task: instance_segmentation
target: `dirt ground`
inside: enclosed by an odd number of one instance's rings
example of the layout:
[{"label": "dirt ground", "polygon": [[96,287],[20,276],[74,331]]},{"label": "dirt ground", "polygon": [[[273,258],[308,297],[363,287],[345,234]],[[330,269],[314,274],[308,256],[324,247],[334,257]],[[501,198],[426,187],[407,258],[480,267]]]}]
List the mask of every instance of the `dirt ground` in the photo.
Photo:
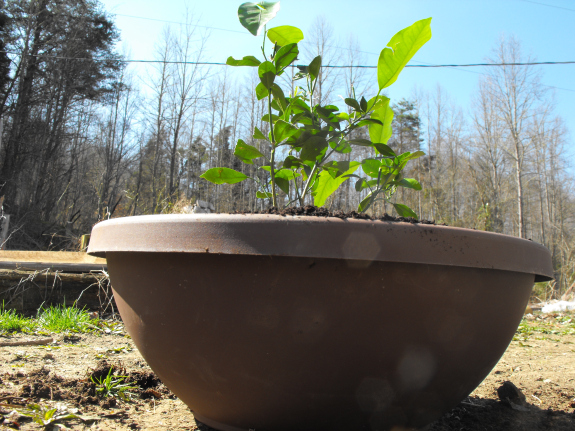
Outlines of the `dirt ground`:
[{"label": "dirt ground", "polygon": [[[50,424],[46,429],[135,430],[211,430],[194,421],[193,413],[156,378],[119,324],[114,330],[93,334],[53,335],[55,342],[42,346],[14,346],[0,347],[0,420],[2,429],[34,430],[43,428],[22,413],[34,414],[27,406],[34,404],[47,408],[57,408],[56,415],[77,414],[85,419],[61,419]],[[526,316],[505,355],[484,382],[461,404],[425,429],[426,431],[473,430],[575,430],[575,314]],[[98,397],[91,376],[96,380],[105,378],[111,367],[113,375],[127,376],[123,382],[130,385],[131,400],[127,401]],[[0,342],[46,338],[47,334],[5,334],[0,337]]]}]

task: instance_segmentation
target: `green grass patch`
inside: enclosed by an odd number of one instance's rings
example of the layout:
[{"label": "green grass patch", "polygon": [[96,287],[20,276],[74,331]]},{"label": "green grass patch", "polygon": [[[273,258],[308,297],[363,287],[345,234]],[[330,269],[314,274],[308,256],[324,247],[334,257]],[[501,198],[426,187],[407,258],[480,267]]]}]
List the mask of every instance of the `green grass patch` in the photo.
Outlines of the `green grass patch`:
[{"label": "green grass patch", "polygon": [[22,316],[13,310],[6,310],[3,304],[0,310],[0,332],[25,332],[33,329],[34,325],[33,320]]},{"label": "green grass patch", "polygon": [[516,332],[514,339],[516,341],[526,341],[530,337],[536,334],[539,336],[534,339],[543,340],[556,340],[550,336],[575,335],[575,315],[571,314],[564,315],[553,315],[550,317],[537,318],[534,320],[523,319]]},{"label": "green grass patch", "polygon": [[76,306],[68,307],[61,305],[53,306],[39,310],[37,317],[38,326],[48,331],[55,332],[62,332],[66,331],[79,332],[85,332],[93,330],[94,326],[90,317],[86,310],[77,308]]},{"label": "green grass patch", "polygon": [[0,334],[13,333],[17,332],[32,333],[39,335],[48,335],[52,333],[70,332],[77,333],[90,333],[119,335],[130,338],[124,331],[123,321],[114,319],[112,320],[95,318],[91,317],[88,311],[74,306],[67,307],[63,305],[44,307],[40,308],[35,317],[25,317],[14,310],[7,310],[2,303],[0,306]]}]

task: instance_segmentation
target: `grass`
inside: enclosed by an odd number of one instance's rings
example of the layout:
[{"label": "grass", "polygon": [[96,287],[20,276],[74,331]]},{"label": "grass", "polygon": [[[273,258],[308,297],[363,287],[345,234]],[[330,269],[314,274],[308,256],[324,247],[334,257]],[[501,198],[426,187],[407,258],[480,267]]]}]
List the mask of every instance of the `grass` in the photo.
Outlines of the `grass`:
[{"label": "grass", "polygon": [[13,310],[6,310],[3,304],[0,310],[0,332],[25,332],[31,329],[34,325],[32,319],[27,318],[20,315]]},{"label": "grass", "polygon": [[535,339],[542,340],[555,340],[554,337],[565,335],[575,335],[575,314],[571,313],[552,315],[552,317],[543,319],[538,317],[534,320],[529,320],[523,319],[516,332],[514,339],[516,341],[527,341],[531,336],[538,335]]},{"label": "grass", "polygon": [[63,305],[44,307],[38,310],[37,315],[31,318],[23,316],[14,310],[4,308],[3,303],[0,309],[0,334],[4,333],[25,332],[23,333],[36,332],[46,332],[50,333],[71,332],[80,333],[95,332],[99,332],[111,334],[123,334],[123,325],[121,321],[113,321],[93,319],[85,309],[81,309],[75,306],[68,307]]},{"label": "grass", "polygon": [[74,332],[85,332],[93,327],[92,321],[87,311],[76,307],[75,306],[69,307],[62,305],[50,306],[39,311],[37,318],[38,325],[43,329],[48,331],[55,332],[73,331]]}]

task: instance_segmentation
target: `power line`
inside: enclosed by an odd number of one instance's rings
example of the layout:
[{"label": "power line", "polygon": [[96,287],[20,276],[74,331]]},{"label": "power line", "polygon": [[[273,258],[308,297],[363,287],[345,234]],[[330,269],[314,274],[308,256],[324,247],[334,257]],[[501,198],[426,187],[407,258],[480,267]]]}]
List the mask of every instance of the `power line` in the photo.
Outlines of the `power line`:
[{"label": "power line", "polygon": [[571,11],[575,12],[575,9],[568,8],[559,6],[552,5],[535,1],[529,0],[518,0],[525,2],[540,5],[548,7],[553,8]]},{"label": "power line", "polygon": [[[457,69],[461,67],[469,68],[473,67],[510,66],[549,65],[556,65],[575,64],[575,61],[565,61],[563,62],[536,62],[514,63],[485,63],[463,64],[444,64],[440,65],[428,64],[409,64],[404,67],[409,68],[449,68],[461,71],[474,73],[484,75],[480,72],[472,72],[471,70]],[[186,64],[195,65],[218,66],[226,66],[226,63],[218,62],[201,62],[179,61],[143,60],[100,59],[93,59],[77,57],[49,56],[37,53],[36,57],[52,59],[67,60],[72,60],[110,61],[114,61],[122,63],[159,64]],[[321,65],[325,68],[334,68],[338,69],[347,68],[355,68],[376,69],[378,66],[362,65]],[[547,85],[544,86],[565,91],[575,92],[575,90]],[[2,52],[15,55],[19,55],[18,53],[0,50]],[[302,65],[292,65],[292,67],[306,67]],[[26,54],[31,56],[33,54]]]},{"label": "power line", "polygon": [[[218,62],[175,61],[171,60],[167,61],[159,60],[132,60],[107,58],[105,59],[77,57],[58,56],[39,54],[25,54],[41,58],[67,60],[96,61],[101,62],[108,61],[124,63],[144,63],[167,64],[213,65],[226,66],[226,63]],[[536,62],[522,62],[500,63],[481,63],[459,64],[409,64],[404,67],[417,68],[442,68],[465,67],[485,67],[520,66],[543,65],[558,65],[575,64],[575,61],[558,61]],[[325,68],[365,68],[374,69],[378,66],[368,65],[321,65]],[[16,55],[21,55],[20,53],[8,51],[0,51],[1,52]],[[305,65],[292,65],[295,67],[305,67]]]},{"label": "power line", "polygon": [[[181,25],[191,25],[186,23],[182,22],[166,20],[151,18],[131,15],[114,13],[116,14],[113,15],[132,18],[145,20],[158,22],[162,22]],[[244,31],[232,30],[217,27],[200,25],[196,24],[193,24],[194,27],[197,27],[209,29],[230,32],[244,34],[248,34]]]}]

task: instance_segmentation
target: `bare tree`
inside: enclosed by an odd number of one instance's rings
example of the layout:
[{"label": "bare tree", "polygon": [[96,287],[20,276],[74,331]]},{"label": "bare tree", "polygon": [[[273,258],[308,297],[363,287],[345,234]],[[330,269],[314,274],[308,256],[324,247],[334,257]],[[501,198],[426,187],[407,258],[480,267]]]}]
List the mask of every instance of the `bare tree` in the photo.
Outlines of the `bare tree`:
[{"label": "bare tree", "polygon": [[160,61],[155,68],[155,75],[150,76],[148,86],[152,94],[152,100],[149,106],[154,108],[154,111],[148,112],[152,136],[147,146],[147,151],[149,151],[151,156],[150,164],[151,164],[150,180],[152,213],[157,213],[160,207],[160,201],[164,198],[165,184],[162,188],[161,171],[161,166],[168,133],[169,104],[168,95],[173,82],[172,69],[169,64],[173,61],[174,45],[174,41],[173,34],[169,26],[165,26],[163,31],[161,41],[156,47],[155,54],[155,58]]},{"label": "bare tree", "polygon": [[179,189],[179,178],[177,174],[180,143],[183,130],[192,119],[199,100],[203,94],[203,88],[206,77],[209,70],[197,64],[203,59],[208,33],[199,34],[196,20],[187,13],[185,23],[181,25],[178,34],[174,37],[173,46],[174,53],[172,57],[175,62],[171,75],[173,81],[169,91],[171,108],[170,127],[169,169],[168,194],[171,198]]},{"label": "bare tree", "polygon": [[506,126],[508,148],[507,152],[514,162],[515,172],[517,216],[517,235],[525,238],[525,222],[524,207],[525,201],[523,185],[524,164],[528,149],[529,139],[527,131],[537,103],[543,94],[538,71],[531,66],[518,66],[511,63],[532,62],[533,58],[524,58],[519,41],[511,36],[506,38],[502,37],[492,56],[489,61],[494,63],[511,64],[506,66],[488,68],[484,87],[488,94],[493,99],[498,114]]},{"label": "bare tree", "polygon": [[[333,28],[325,16],[322,15],[315,18],[311,28],[305,40],[305,47],[304,51],[306,58],[310,61],[317,56],[320,55],[322,59],[322,65],[337,65],[342,58],[342,51],[337,48],[338,42],[335,37],[335,33]],[[317,82],[316,90],[314,93],[314,103],[326,104],[327,102],[331,101],[338,84],[339,74],[339,70],[335,68],[330,68],[322,67]]]},{"label": "bare tree", "polygon": [[479,92],[474,102],[473,124],[474,128],[474,135],[471,142],[473,155],[470,161],[470,172],[474,180],[481,204],[479,211],[481,215],[481,228],[498,232],[503,232],[503,213],[502,206],[504,185],[506,181],[507,161],[504,145],[504,125],[497,113],[494,103],[486,89],[486,81],[481,81],[479,87]]}]

